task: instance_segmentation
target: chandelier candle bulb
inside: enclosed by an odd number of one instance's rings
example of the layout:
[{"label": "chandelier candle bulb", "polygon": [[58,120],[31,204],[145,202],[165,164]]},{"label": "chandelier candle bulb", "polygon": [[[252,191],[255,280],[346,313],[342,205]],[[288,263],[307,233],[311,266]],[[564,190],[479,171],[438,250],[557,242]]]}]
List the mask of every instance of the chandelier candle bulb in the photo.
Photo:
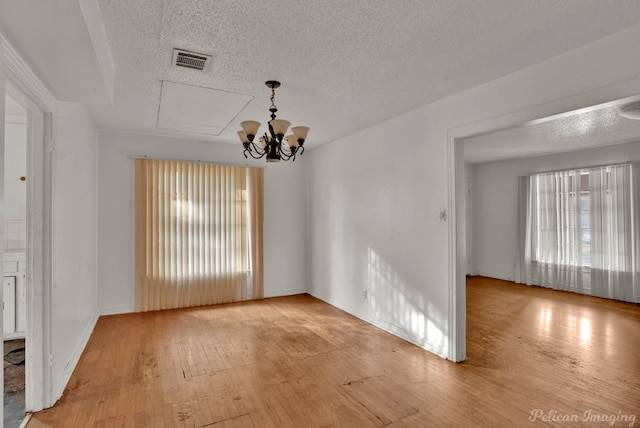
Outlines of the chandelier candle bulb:
[{"label": "chandelier candle bulb", "polygon": [[[249,155],[256,160],[266,156],[267,162],[278,162],[282,160],[288,161],[289,160],[295,161],[296,155],[302,155],[304,151],[303,145],[305,141],[310,128],[305,126],[297,126],[291,128],[292,134],[285,136],[291,124],[290,122],[282,119],[276,119],[276,113],[278,109],[275,105],[275,89],[281,86],[279,81],[269,81],[265,82],[266,86],[271,89],[271,104],[268,110],[271,114],[271,119],[268,123],[268,131],[264,135],[259,137],[260,147],[253,143],[261,123],[255,121],[244,121],[240,123],[242,130],[237,133],[243,145],[244,149],[243,153],[246,159]],[[287,142],[289,147],[282,143],[283,137]]]}]

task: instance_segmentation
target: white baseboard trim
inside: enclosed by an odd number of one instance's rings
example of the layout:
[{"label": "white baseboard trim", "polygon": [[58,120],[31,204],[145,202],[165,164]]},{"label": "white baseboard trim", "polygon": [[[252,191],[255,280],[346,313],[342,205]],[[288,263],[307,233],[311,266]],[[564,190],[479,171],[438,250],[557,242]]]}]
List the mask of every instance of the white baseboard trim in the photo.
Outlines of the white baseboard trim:
[{"label": "white baseboard trim", "polygon": [[449,359],[448,352],[448,346],[435,344],[426,338],[416,335],[398,326],[360,312],[353,306],[329,299],[311,292],[307,293],[317,298],[366,322],[404,340],[438,356],[445,359]]},{"label": "white baseboard trim", "polygon": [[497,279],[508,281],[516,282],[512,274],[502,273],[501,273],[500,273],[479,272],[477,276],[480,276]]},{"label": "white baseboard trim", "polygon": [[3,337],[5,341],[6,340],[19,339],[24,339],[25,337],[25,332],[16,332],[14,333],[4,333]]},{"label": "white baseboard trim", "polygon": [[61,374],[56,381],[53,402],[54,403],[60,399],[79,360],[81,355],[85,348],[98,320],[98,316],[94,315],[87,324],[83,333],[75,346],[70,358]]},{"label": "white baseboard trim", "polygon": [[290,288],[288,289],[278,289],[265,291],[264,296],[265,298],[285,296],[300,294],[304,294],[308,292],[306,288]]},{"label": "white baseboard trim", "polygon": [[32,414],[31,412],[27,412],[19,427],[20,428],[26,428],[31,418]]},{"label": "white baseboard trim", "polygon": [[132,306],[116,306],[118,307],[113,307],[99,308],[99,316],[113,315],[129,313],[133,313],[134,311],[134,307]]}]

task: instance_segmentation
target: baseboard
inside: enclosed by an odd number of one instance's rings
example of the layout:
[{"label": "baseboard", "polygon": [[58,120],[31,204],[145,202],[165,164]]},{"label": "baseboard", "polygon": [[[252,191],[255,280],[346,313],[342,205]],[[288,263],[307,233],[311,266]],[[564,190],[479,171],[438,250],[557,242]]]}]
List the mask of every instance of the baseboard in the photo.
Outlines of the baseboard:
[{"label": "baseboard", "polygon": [[17,333],[4,333],[3,338],[5,340],[21,339],[25,339],[25,332],[19,332]]},{"label": "baseboard", "polygon": [[31,412],[27,412],[19,427],[20,428],[26,428],[31,418],[32,414]]},{"label": "baseboard", "polygon": [[55,388],[55,395],[53,398],[53,403],[60,399],[79,360],[86,346],[96,324],[98,319],[98,315],[94,315],[88,323],[74,349],[70,358],[61,374],[56,381]]},{"label": "baseboard", "polygon": [[308,292],[311,295],[341,310],[391,334],[417,346],[442,358],[449,359],[447,346],[438,345],[423,337],[414,334],[398,326],[360,312],[353,306],[329,299],[314,293]]},{"label": "baseboard", "polygon": [[265,298],[285,296],[308,293],[306,288],[290,288],[288,289],[278,289],[265,291],[264,296]]},{"label": "baseboard", "polygon": [[477,276],[481,276],[491,278],[503,280],[508,281],[515,282],[513,274],[502,273],[484,272],[479,272]]},{"label": "baseboard", "polygon": [[390,323],[380,320],[376,321],[371,321],[372,324],[396,336],[444,359],[449,359],[447,346],[439,345],[423,337],[416,335],[404,329]]},{"label": "baseboard", "polygon": [[102,316],[109,315],[113,315],[129,313],[133,313],[134,311],[134,307],[132,306],[120,306],[116,307],[113,307],[99,308],[99,315]]}]

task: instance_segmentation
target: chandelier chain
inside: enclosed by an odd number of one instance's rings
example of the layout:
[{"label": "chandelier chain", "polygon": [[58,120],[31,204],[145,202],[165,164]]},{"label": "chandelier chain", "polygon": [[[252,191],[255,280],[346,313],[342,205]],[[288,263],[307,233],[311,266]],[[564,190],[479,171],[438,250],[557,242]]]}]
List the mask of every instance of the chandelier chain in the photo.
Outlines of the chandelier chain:
[{"label": "chandelier chain", "polygon": [[276,118],[276,116],[275,114],[278,110],[276,106],[275,105],[275,89],[273,86],[271,89],[271,98],[270,96],[271,104],[269,110],[271,113],[271,118],[272,120]]}]

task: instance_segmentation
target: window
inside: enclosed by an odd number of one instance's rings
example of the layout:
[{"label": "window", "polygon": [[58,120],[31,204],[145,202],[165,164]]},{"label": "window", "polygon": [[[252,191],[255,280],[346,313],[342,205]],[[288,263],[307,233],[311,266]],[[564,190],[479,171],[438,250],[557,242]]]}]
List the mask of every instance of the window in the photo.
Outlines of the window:
[{"label": "window", "polygon": [[135,164],[136,172],[136,311],[143,311],[184,307],[262,298],[262,191],[263,169],[199,163],[137,159]]},{"label": "window", "polygon": [[590,204],[589,181],[588,171],[583,170],[580,174],[580,187],[579,210],[578,215],[581,221],[580,228],[580,233],[581,257],[583,266],[590,266],[591,258],[591,250],[590,245],[591,241],[590,224]]},{"label": "window", "polygon": [[[602,204],[591,204],[590,173],[587,169],[534,175],[536,193],[533,198],[533,202],[537,211],[538,225],[535,254],[535,260],[546,263],[557,262],[568,265],[579,265],[587,267],[591,265],[591,210],[600,209],[599,215],[605,224],[611,224],[613,212],[613,182],[611,176],[611,166],[602,168],[601,174],[603,178],[600,189],[603,197]],[[606,242],[607,251],[611,251],[611,242]]]},{"label": "window", "polygon": [[640,186],[638,182],[638,167],[635,163],[537,174],[520,178],[520,218],[522,243],[520,279],[527,284],[539,284],[561,289],[630,301],[635,301],[634,293],[638,294],[635,275],[639,268],[640,218]]},{"label": "window", "polygon": [[532,201],[536,216],[537,223],[536,235],[535,260],[544,263],[557,263],[567,265],[583,265],[588,266],[590,259],[589,192],[589,177],[587,169],[554,173],[537,174],[532,177],[534,192]]}]

